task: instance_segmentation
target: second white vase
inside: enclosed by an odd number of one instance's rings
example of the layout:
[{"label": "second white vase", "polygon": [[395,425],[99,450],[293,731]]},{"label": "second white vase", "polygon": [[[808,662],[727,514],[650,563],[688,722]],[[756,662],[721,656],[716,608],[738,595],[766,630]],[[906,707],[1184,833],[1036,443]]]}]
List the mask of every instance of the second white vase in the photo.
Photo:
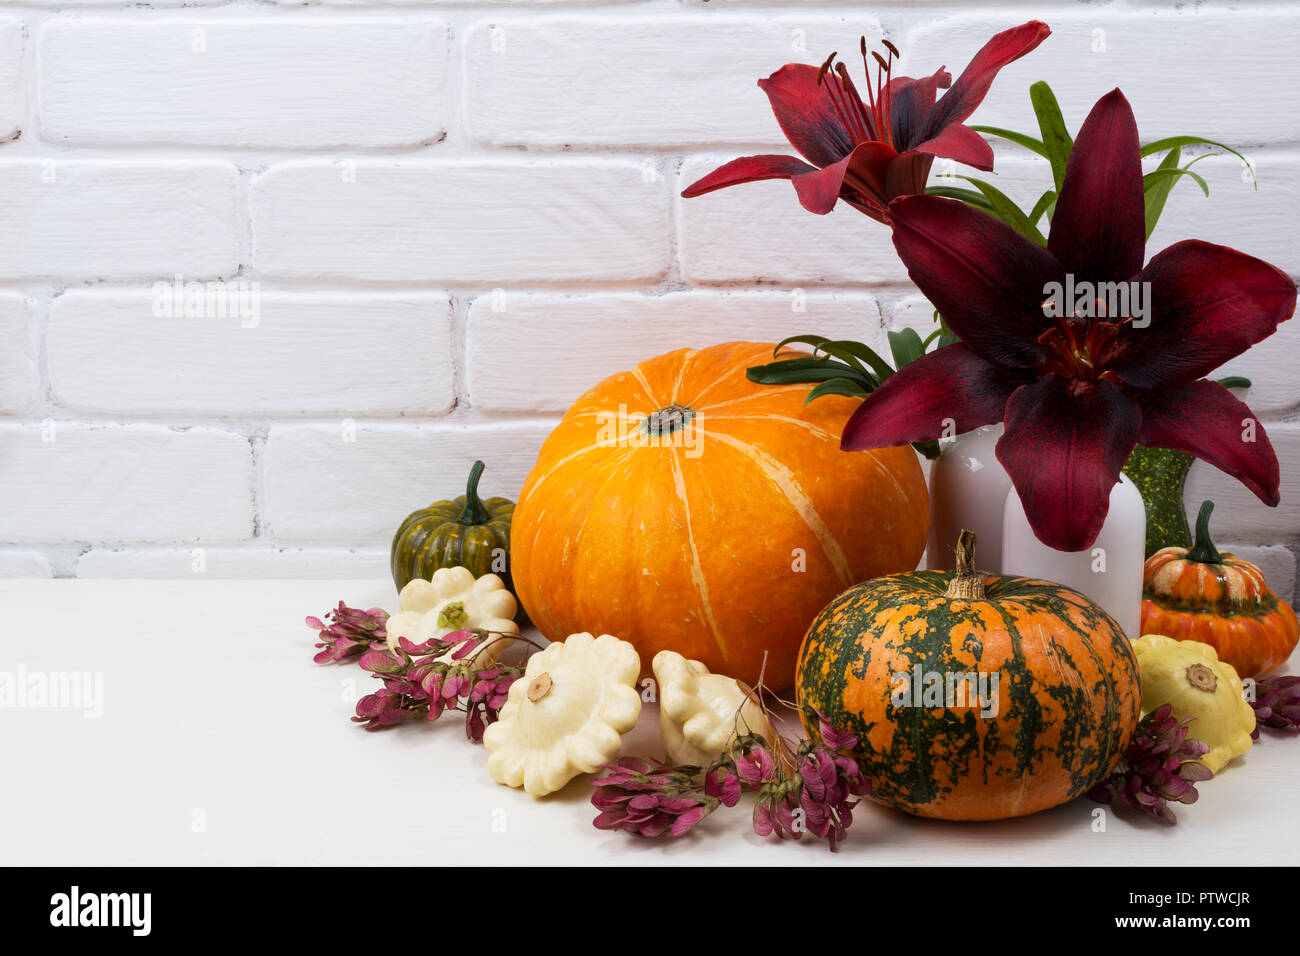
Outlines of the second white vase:
[{"label": "second white vase", "polygon": [[1107,517],[1093,545],[1079,552],[1059,551],[1039,541],[1030,526],[1018,494],[1012,488],[1005,500],[1002,535],[1002,573],[1045,579],[1071,587],[1087,596],[1109,613],[1133,641],[1140,636],[1143,570],[1145,555],[1145,510],[1142,497],[1135,484],[1124,475],[1111,491]]}]

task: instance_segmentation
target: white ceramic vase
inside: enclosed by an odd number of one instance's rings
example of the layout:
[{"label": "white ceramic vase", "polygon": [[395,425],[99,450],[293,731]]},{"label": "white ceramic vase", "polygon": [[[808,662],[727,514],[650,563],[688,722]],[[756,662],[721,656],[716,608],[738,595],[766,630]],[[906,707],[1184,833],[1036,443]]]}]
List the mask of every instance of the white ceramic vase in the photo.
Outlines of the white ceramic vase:
[{"label": "white ceramic vase", "polygon": [[955,566],[955,548],[960,530],[969,529],[976,533],[976,563],[980,570],[996,574],[1002,571],[1003,512],[1011,480],[995,455],[995,446],[1003,431],[1003,424],[996,424],[973,430],[941,443],[941,457],[932,463],[930,475],[931,527],[925,566],[932,570],[953,570]]},{"label": "white ceramic vase", "polygon": [[[1119,623],[1131,640],[1139,638],[1145,546],[1145,510],[1142,497],[1135,484],[1124,475],[1112,490],[1107,517],[1095,542],[1090,548],[1077,552],[1059,551],[1042,543],[1033,533],[1018,495],[1012,489],[1005,497],[1001,557],[1003,573],[1040,578],[1069,586],[1083,593],[1104,609]],[[977,553],[977,563],[983,570],[982,547]]]}]

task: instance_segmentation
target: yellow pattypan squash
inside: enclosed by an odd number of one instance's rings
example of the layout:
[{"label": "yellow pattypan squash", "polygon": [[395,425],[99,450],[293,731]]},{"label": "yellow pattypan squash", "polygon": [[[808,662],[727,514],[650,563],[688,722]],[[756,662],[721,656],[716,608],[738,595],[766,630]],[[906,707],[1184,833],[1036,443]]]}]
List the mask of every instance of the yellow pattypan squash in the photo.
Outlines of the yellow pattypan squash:
[{"label": "yellow pattypan squash", "polygon": [[772,743],[774,734],[768,719],[757,701],[733,678],[710,672],[702,662],[690,660],[675,652],[664,650],[653,658],[652,667],[659,689],[661,742],[668,763],[706,767],[727,749],[737,732],[758,734]]},{"label": "yellow pattypan squash", "polygon": [[[454,631],[478,628],[517,636],[519,629],[513,618],[517,610],[517,602],[498,576],[490,573],[476,579],[470,570],[460,566],[436,570],[430,580],[412,579],[399,592],[399,611],[387,620],[387,642],[390,650],[397,651],[399,636],[418,644],[433,638],[441,638]],[[507,642],[500,640],[487,641],[475,658],[481,666],[493,662]]]},{"label": "yellow pattypan squash", "polygon": [[1216,774],[1232,759],[1245,753],[1252,745],[1251,734],[1256,725],[1255,713],[1244,698],[1242,681],[1231,664],[1220,661],[1214,648],[1207,644],[1191,641],[1180,641],[1161,635],[1144,635],[1132,645],[1139,665],[1143,714],[1169,703],[1176,719],[1195,718],[1189,727],[1188,737],[1200,740],[1211,748],[1200,761]]},{"label": "yellow pattypan squash", "polygon": [[634,728],[642,703],[635,686],[642,665],[634,646],[613,636],[579,633],[549,645],[529,658],[524,675],[512,684],[498,720],[486,728],[482,742],[489,754],[487,768],[491,779],[539,797],[558,790],[579,774],[595,772],[600,766],[614,762],[621,749],[621,736]]}]

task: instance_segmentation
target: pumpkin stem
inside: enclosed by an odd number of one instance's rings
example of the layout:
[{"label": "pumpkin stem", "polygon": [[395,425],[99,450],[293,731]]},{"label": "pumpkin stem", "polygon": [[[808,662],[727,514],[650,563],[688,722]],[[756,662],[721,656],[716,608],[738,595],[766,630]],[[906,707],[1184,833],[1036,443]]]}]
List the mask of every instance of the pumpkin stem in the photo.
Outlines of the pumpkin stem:
[{"label": "pumpkin stem", "polygon": [[476,460],[472,466],[467,483],[466,496],[466,504],[458,519],[461,524],[470,525],[477,525],[486,524],[490,519],[490,514],[478,495],[478,483],[485,468],[484,461]]},{"label": "pumpkin stem", "polygon": [[662,438],[684,428],[694,417],[694,411],[688,407],[676,404],[671,404],[652,413],[646,418],[645,423],[647,434],[653,438]]},{"label": "pumpkin stem", "polygon": [[1222,555],[1211,541],[1209,530],[1209,520],[1215,504],[1210,500],[1205,500],[1202,505],[1197,519],[1195,539],[1193,547],[1187,551],[1186,556],[1188,560],[1209,564],[1221,564],[1223,559]]},{"label": "pumpkin stem", "polygon": [[946,596],[951,599],[982,600],[986,597],[983,575],[975,568],[974,555],[976,536],[972,530],[964,529],[960,532],[956,548],[956,569],[946,591]]}]

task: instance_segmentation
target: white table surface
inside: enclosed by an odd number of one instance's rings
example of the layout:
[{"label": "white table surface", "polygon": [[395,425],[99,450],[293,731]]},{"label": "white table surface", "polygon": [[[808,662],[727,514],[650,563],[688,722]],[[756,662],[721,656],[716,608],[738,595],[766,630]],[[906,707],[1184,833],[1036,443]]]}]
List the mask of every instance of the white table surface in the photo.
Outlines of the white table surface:
[{"label": "white table surface", "polygon": [[[380,685],[355,665],[316,665],[305,615],[321,615],[341,599],[354,606],[395,608],[395,593],[387,581],[163,581],[1,580],[0,672],[95,672],[103,674],[103,713],[98,719],[67,709],[0,708],[0,814],[0,863],[82,865],[187,864],[841,864],[874,865],[1137,864],[1295,864],[1300,834],[1294,807],[1300,787],[1300,742],[1270,736],[1202,788],[1198,804],[1179,808],[1176,827],[1107,812],[1105,832],[1094,831],[1094,803],[1085,800],[1019,820],[970,825],[920,820],[868,804],[861,805],[842,851],[832,856],[820,841],[781,844],[756,837],[748,826],[748,808],[721,809],[684,839],[652,841],[594,830],[586,778],[541,801],[488,780],[483,748],[466,740],[457,716],[372,733],[349,721],[355,697]],[[657,710],[648,705],[624,752],[658,755]]]}]

